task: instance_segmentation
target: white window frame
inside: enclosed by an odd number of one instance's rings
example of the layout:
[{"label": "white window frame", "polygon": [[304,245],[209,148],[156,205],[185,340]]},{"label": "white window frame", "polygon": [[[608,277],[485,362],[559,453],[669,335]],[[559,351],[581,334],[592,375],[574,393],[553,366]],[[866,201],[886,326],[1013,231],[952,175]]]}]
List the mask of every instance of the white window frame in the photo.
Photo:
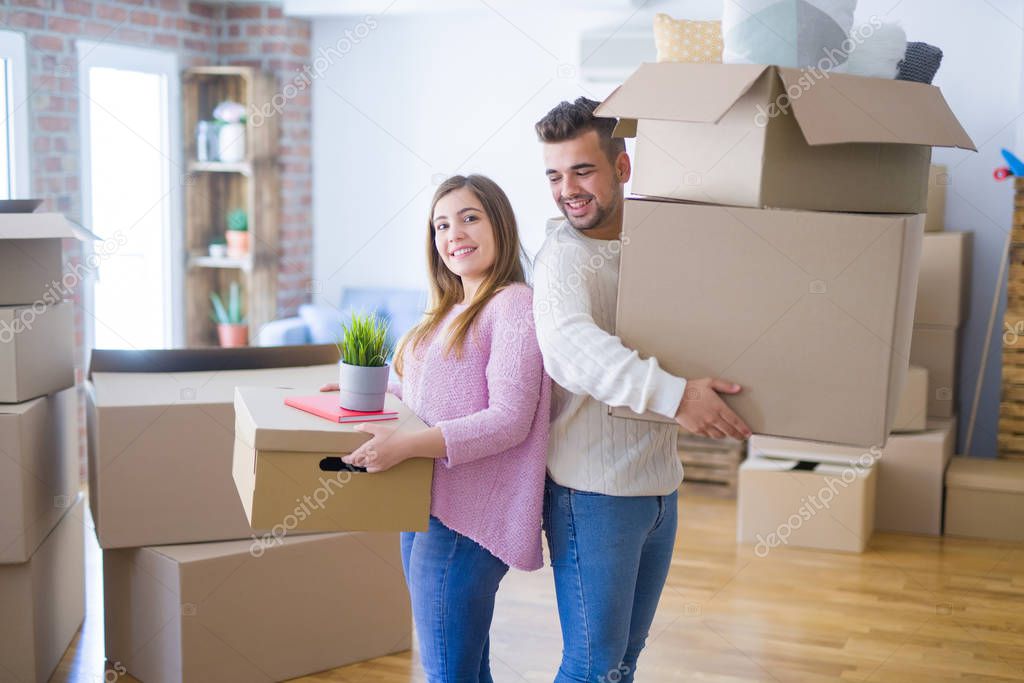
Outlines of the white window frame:
[{"label": "white window frame", "polygon": [[29,145],[29,110],[27,80],[25,35],[20,32],[8,30],[0,30],[0,58],[7,60],[9,67],[9,76],[7,84],[7,100],[11,108],[10,112],[8,148],[10,159],[10,186],[12,198],[26,199],[32,197],[32,190]]},{"label": "white window frame", "polygon": [[[86,228],[92,230],[91,183],[90,171],[91,165],[90,108],[87,96],[89,89],[89,69],[95,67],[162,73],[167,77],[163,108],[168,117],[167,136],[164,141],[165,149],[169,150],[170,172],[164,181],[168,197],[164,205],[164,221],[170,227],[164,241],[165,263],[169,279],[171,305],[164,307],[165,329],[170,331],[170,339],[165,340],[169,347],[176,348],[184,345],[184,286],[183,205],[182,182],[185,172],[182,160],[180,73],[177,54],[170,51],[143,48],[77,39],[76,46],[78,55],[80,88],[82,93],[79,109],[81,149],[81,183],[83,219]],[[95,348],[95,324],[90,315],[84,315],[84,337],[87,349]],[[94,279],[89,277],[84,285],[84,299],[88,306],[94,306]],[[91,247],[86,242],[85,253],[91,253]]]}]

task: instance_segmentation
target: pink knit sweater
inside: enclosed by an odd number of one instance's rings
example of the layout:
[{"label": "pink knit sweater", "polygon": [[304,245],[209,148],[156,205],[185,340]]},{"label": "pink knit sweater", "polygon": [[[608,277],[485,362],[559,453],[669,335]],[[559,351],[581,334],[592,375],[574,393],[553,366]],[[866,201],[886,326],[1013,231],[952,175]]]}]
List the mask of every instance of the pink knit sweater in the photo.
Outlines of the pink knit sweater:
[{"label": "pink knit sweater", "polygon": [[[531,288],[516,283],[499,292],[479,314],[463,346],[461,358],[444,354],[446,336],[436,332],[405,352],[402,381],[388,386],[427,425],[440,427],[446,443],[447,457],[435,462],[431,513],[449,528],[474,540],[509,566],[529,571],[542,567],[541,523],[550,413],[550,381],[545,372],[533,325]],[[465,306],[457,305],[439,328],[444,329]]]}]

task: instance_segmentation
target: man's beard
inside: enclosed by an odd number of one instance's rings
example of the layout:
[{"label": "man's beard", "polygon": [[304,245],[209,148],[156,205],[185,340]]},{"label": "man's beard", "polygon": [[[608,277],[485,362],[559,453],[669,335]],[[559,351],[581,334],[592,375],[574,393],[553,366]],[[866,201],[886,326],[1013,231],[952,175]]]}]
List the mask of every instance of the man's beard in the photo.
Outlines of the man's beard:
[{"label": "man's beard", "polygon": [[602,206],[593,195],[588,195],[595,208],[594,216],[588,217],[576,217],[570,216],[565,205],[565,200],[559,202],[559,207],[565,218],[575,229],[583,231],[590,230],[599,226],[612,214],[612,208],[608,207]]}]

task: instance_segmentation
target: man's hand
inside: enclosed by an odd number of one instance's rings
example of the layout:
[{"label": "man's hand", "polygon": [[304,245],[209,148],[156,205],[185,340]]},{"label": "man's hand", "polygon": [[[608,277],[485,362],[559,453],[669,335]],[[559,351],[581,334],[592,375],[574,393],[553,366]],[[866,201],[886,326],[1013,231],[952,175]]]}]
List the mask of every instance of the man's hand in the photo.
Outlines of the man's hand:
[{"label": "man's hand", "polygon": [[735,394],[741,391],[740,385],[716,378],[702,378],[687,381],[683,397],[675,416],[676,422],[689,432],[697,435],[719,439],[731,437],[741,440],[751,437],[750,429],[725,403],[718,393]]}]

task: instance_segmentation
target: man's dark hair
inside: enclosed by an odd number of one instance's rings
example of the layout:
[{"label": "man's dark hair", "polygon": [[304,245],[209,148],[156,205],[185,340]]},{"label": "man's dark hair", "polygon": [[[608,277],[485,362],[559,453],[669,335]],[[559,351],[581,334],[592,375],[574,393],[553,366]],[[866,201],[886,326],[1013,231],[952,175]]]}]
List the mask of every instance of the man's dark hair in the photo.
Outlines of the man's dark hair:
[{"label": "man's dark hair", "polygon": [[573,139],[591,130],[596,131],[602,148],[613,164],[619,153],[625,151],[624,139],[611,136],[616,124],[615,119],[595,117],[593,113],[599,102],[580,96],[573,102],[563,101],[557,105],[534,125],[540,142],[555,143]]}]

